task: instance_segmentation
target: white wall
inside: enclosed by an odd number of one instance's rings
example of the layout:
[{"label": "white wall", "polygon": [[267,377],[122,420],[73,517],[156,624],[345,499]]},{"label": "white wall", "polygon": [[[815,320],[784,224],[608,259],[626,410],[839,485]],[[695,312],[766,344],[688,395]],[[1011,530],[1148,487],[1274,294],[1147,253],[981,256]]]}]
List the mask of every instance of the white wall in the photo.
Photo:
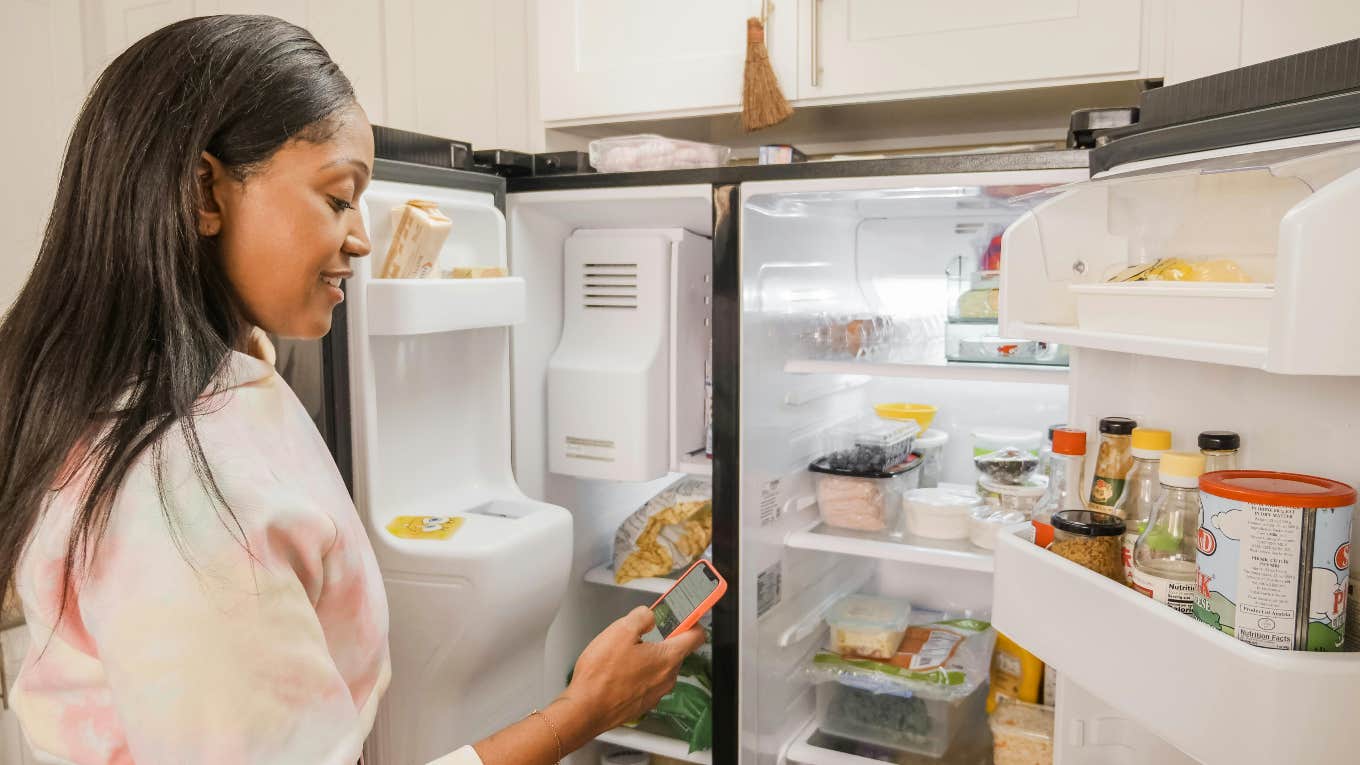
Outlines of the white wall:
[{"label": "white wall", "polygon": [[0,102],[6,105],[5,119],[0,120],[0,146],[5,147],[7,175],[0,198],[0,312],[8,307],[30,269],[51,204],[65,140],[87,90],[108,62],[138,38],[174,20],[213,13],[271,13],[309,28],[353,80],[360,101],[373,122],[466,140],[481,148],[536,149],[542,142],[541,130],[536,144],[530,129],[531,114],[528,0],[0,0],[0,28],[8,34],[0,52]]}]

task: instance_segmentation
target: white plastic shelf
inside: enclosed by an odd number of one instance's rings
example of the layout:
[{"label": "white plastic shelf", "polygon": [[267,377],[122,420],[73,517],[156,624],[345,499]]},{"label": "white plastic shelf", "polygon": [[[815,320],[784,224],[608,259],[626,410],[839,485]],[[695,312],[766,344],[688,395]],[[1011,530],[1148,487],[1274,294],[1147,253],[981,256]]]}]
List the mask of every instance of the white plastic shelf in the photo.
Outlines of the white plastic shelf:
[{"label": "white plastic shelf", "polygon": [[952,380],[1055,384],[1067,384],[1069,367],[1037,365],[971,362],[903,363],[849,361],[791,360],[785,364],[785,372],[793,374],[829,374]]},{"label": "white plastic shelf", "polygon": [[916,537],[908,533],[900,540],[884,538],[878,535],[839,529],[820,524],[808,530],[789,534],[784,543],[789,548],[822,551],[862,557],[981,572],[992,572],[994,566],[991,552],[973,545],[965,540],[938,540]]},{"label": "white plastic shelf", "polygon": [[675,583],[675,579],[657,578],[643,578],[631,580],[624,584],[618,584],[615,580],[614,571],[607,563],[589,570],[584,577],[586,581],[595,584],[661,595],[668,591]]},{"label": "white plastic shelf", "polygon": [[1008,328],[1008,334],[1027,339],[1058,343],[1076,347],[1259,369],[1264,367],[1268,350],[1262,346],[1240,345],[1089,330],[1069,326],[1023,323],[1015,323]]},{"label": "white plastic shelf", "polygon": [[479,279],[373,279],[367,283],[368,330],[371,335],[414,335],[516,325],[524,321],[526,314],[526,284],[521,277]]},{"label": "white plastic shelf", "polygon": [[597,736],[597,740],[625,748],[664,756],[699,765],[711,765],[712,761],[711,751],[689,753],[687,742],[625,727],[619,727]]},{"label": "white plastic shelf", "polygon": [[1204,765],[1249,765],[1273,763],[1351,762],[1360,748],[1360,726],[1355,724],[1356,689],[1360,687],[1360,654],[1275,651],[1248,645],[1030,543],[1014,531],[998,535],[993,620],[996,628],[1056,668],[1063,677],[1115,708],[1120,713]]}]

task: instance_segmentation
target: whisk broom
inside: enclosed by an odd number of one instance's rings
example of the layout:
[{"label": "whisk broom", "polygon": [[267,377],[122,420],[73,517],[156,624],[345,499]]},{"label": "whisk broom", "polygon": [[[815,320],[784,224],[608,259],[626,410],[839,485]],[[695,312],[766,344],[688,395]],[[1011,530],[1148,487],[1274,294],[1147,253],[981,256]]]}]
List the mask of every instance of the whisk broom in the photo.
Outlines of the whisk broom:
[{"label": "whisk broom", "polygon": [[793,110],[783,94],[771,65],[765,39],[764,24],[760,18],[752,17],[747,20],[747,45],[744,75],[741,121],[743,129],[748,133],[770,127],[784,121],[793,114]]}]

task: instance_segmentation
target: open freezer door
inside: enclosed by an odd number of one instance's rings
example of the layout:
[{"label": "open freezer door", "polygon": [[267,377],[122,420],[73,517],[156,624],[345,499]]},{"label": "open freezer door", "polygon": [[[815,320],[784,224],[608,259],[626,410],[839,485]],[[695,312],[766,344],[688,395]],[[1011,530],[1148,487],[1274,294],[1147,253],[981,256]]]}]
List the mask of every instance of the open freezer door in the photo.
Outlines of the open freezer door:
[{"label": "open freezer door", "polygon": [[[389,598],[392,681],[366,749],[367,760],[379,765],[426,762],[480,739],[518,718],[543,696],[546,635],[565,591],[572,555],[571,515],[559,507],[528,499],[516,483],[511,465],[510,328],[526,318],[526,287],[523,278],[444,278],[454,268],[507,268],[504,180],[493,176],[379,160],[361,206],[373,246],[373,256],[355,260],[347,297],[350,403],[352,415],[354,497],[377,554]],[[378,278],[402,210],[410,200],[424,200],[452,223],[431,279]]]}]

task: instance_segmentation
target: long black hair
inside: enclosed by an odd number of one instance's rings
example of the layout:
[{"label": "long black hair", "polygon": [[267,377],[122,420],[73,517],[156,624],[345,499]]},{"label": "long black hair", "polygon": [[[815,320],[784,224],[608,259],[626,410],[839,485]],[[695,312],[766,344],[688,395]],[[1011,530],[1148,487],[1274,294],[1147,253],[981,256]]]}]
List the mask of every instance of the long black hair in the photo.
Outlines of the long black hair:
[{"label": "long black hair", "polygon": [[[289,140],[323,141],[333,135],[337,115],[355,102],[353,87],[327,52],[306,30],[273,17],[233,15],[196,18],[168,25],[137,42],[110,64],[95,84],[70,135],[53,207],[33,271],[0,326],[0,594],[12,583],[21,554],[51,492],[80,474],[83,492],[70,534],[61,592],[68,592],[78,568],[89,563],[107,523],[113,497],[136,459],[147,453],[160,466],[160,443],[173,428],[181,433],[197,476],[225,518],[234,522],[195,432],[195,405],[247,331],[217,257],[216,240],[198,235],[197,216],[203,202],[197,171],[204,150],[215,156],[238,180],[245,180]],[[161,485],[161,507],[177,541],[175,514]]]}]

